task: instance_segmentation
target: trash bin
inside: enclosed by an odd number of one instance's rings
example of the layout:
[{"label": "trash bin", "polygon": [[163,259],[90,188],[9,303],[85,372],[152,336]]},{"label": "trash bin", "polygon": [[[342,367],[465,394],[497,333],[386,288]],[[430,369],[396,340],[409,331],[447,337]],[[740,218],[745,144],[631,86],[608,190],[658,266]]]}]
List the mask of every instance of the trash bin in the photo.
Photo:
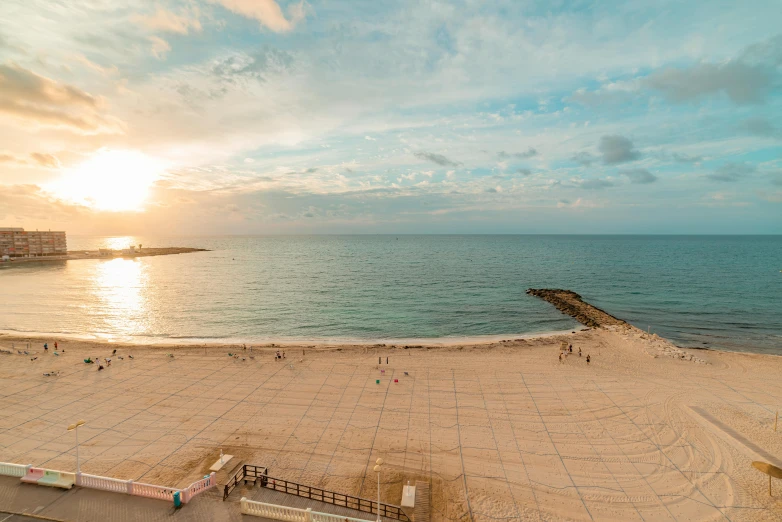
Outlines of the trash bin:
[{"label": "trash bin", "polygon": [[182,503],[181,500],[181,493],[180,491],[176,491],[173,496],[174,506],[178,508],[179,506],[180,508]]}]

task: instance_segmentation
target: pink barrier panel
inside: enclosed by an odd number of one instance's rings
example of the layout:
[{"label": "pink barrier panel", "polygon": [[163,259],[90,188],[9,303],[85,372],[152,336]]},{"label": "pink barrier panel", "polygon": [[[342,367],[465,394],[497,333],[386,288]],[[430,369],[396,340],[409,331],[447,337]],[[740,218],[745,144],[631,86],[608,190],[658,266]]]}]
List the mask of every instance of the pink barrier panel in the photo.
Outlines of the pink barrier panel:
[{"label": "pink barrier panel", "polygon": [[133,495],[156,499],[171,501],[173,502],[173,496],[175,492],[180,490],[172,488],[166,488],[149,484],[137,483],[132,483],[131,494]]},{"label": "pink barrier panel", "polygon": [[91,475],[82,473],[78,476],[77,485],[84,487],[120,493],[130,493],[132,486],[132,481],[127,481],[105,477]]},{"label": "pink barrier panel", "polygon": [[29,468],[26,474],[22,478],[21,476],[21,481],[26,482],[35,483],[44,476],[45,470],[41,468]]},{"label": "pink barrier panel", "polygon": [[182,502],[187,503],[199,494],[211,488],[216,486],[216,473],[212,472],[208,477],[193,483],[184,489],[182,495]]}]

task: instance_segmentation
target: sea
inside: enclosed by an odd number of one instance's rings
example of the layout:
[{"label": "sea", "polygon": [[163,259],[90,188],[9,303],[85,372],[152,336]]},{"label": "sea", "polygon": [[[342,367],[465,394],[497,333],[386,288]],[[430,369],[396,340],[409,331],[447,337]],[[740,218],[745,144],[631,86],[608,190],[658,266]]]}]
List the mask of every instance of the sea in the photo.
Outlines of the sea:
[{"label": "sea", "polygon": [[234,236],[212,237],[68,236],[68,249],[183,246],[206,248],[208,252],[141,258],[0,264],[0,329],[2,333],[143,343],[259,343],[271,341],[380,342],[453,341],[479,339],[509,339],[543,333],[575,330],[581,326],[546,302],[525,293],[528,288],[561,288],[576,291],[587,301],[636,326],[665,337],[682,346],[756,352],[782,355],[782,236],[390,235]]}]

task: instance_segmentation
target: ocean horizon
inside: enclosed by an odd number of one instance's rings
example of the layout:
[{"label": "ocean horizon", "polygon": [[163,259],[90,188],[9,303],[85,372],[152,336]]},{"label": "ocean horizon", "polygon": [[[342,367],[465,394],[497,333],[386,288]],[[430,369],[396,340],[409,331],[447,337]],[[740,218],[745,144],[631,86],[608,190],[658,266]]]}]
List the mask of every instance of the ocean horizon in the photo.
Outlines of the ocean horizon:
[{"label": "ocean horizon", "polygon": [[360,235],[171,236],[68,236],[69,251],[142,244],[146,247],[180,246],[206,248],[209,252],[130,259],[58,261],[21,265],[5,264],[0,271],[0,286],[9,300],[0,312],[0,331],[7,334],[105,340],[146,344],[301,342],[337,343],[394,342],[405,344],[509,339],[579,329],[581,325],[543,301],[524,293],[530,287],[565,288],[579,293],[587,301],[640,328],[661,335],[682,346],[776,354],[782,354],[782,236],[650,235],[434,235],[376,234]]}]

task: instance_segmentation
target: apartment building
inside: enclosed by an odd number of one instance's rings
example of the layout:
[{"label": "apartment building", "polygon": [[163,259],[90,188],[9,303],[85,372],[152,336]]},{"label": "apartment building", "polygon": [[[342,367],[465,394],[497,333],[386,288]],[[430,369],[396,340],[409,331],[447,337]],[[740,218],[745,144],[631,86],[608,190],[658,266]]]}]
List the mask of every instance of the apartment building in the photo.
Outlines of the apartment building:
[{"label": "apartment building", "polygon": [[66,232],[62,231],[26,231],[22,228],[0,228],[0,256],[19,257],[57,256],[67,254]]}]

